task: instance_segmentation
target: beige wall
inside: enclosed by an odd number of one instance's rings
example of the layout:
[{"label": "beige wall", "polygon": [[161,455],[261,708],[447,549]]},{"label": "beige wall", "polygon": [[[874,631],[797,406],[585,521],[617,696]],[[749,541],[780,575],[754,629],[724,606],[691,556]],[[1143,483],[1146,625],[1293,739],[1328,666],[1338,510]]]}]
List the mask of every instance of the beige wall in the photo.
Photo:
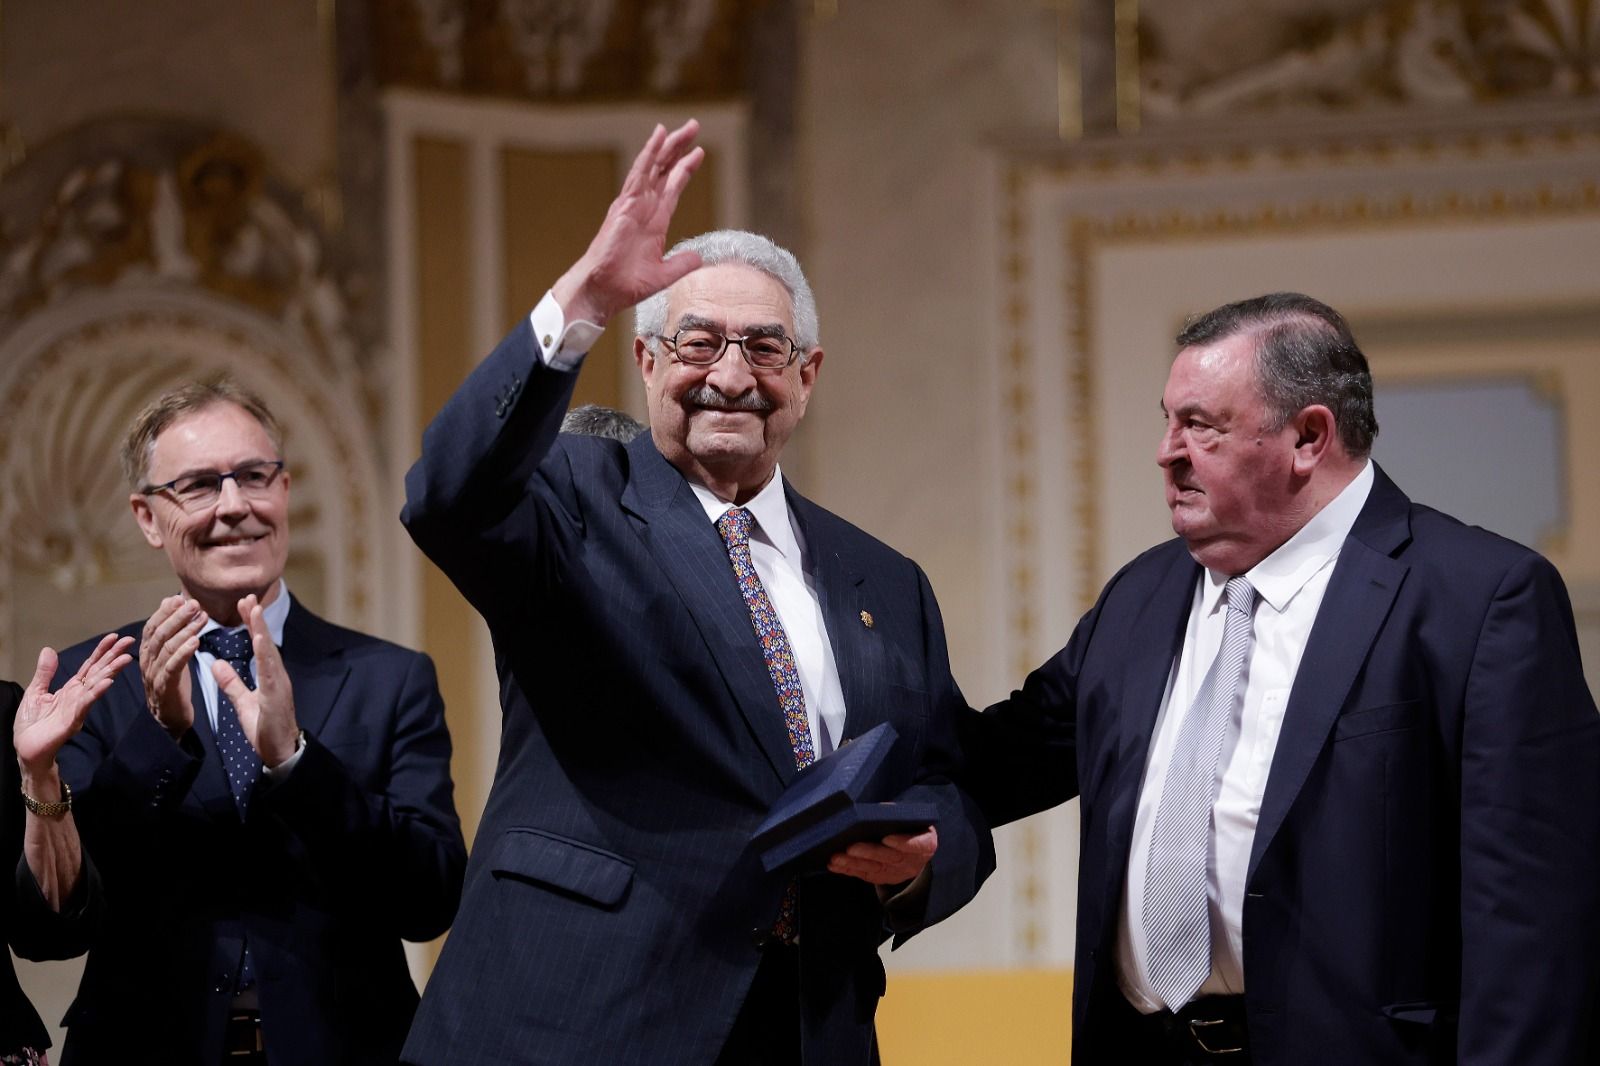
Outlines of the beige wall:
[{"label": "beige wall", "polygon": [[332,0],[228,0],[223,4],[188,0],[6,0],[0,10],[0,75],[4,89],[4,118],[16,123],[27,144],[36,145],[91,120],[109,115],[177,115],[244,133],[260,145],[283,175],[302,186],[314,186],[328,176],[333,160],[334,68],[321,12],[332,9]]}]

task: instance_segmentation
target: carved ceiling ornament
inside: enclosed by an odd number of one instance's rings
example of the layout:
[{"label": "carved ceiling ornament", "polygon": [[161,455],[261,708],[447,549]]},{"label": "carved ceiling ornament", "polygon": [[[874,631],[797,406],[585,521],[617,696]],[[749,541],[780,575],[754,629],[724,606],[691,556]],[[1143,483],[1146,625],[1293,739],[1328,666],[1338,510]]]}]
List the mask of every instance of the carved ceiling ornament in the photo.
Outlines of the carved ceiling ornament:
[{"label": "carved ceiling ornament", "polygon": [[[64,171],[53,183],[15,175],[18,195],[5,197],[4,238],[0,245],[0,334],[34,311],[83,290],[130,284],[170,284],[199,287],[240,303],[283,325],[323,361],[325,371],[347,375],[359,374],[358,343],[348,330],[349,306],[339,282],[325,266],[321,230],[301,212],[295,195],[270,184],[261,154],[249,143],[225,133],[164,128],[159,139],[141,141],[137,155],[111,150],[55,168]],[[44,162],[37,153],[24,168]]]},{"label": "carved ceiling ornament", "polygon": [[1350,111],[1378,106],[1479,104],[1505,101],[1591,97],[1600,91],[1600,5],[1589,0],[1388,0],[1373,9],[1333,20],[1244,19],[1245,34],[1279,34],[1282,46],[1270,59],[1220,75],[1192,75],[1187,57],[1163,42],[1158,21],[1146,31],[1142,62],[1144,116],[1153,119],[1242,112]]},{"label": "carved ceiling ornament", "polygon": [[372,26],[381,84],[548,101],[607,101],[623,99],[725,99],[745,92],[745,55],[739,47],[742,29],[750,17],[750,6],[737,0],[394,0],[374,6]]},{"label": "carved ceiling ornament", "polygon": [[605,43],[606,30],[614,14],[614,0],[502,0],[501,14],[515,52],[523,66],[527,93],[536,97],[571,97],[581,90],[587,65],[600,53]]}]

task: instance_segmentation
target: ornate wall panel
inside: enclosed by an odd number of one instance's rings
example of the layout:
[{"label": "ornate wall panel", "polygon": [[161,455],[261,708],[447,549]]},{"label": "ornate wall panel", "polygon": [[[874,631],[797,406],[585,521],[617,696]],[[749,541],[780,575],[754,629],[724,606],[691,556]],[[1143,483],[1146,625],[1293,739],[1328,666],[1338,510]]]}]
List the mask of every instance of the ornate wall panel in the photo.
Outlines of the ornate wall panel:
[{"label": "ornate wall panel", "polygon": [[370,377],[371,348],[350,331],[342,283],[323,265],[323,237],[251,145],[226,133],[173,122],[118,122],[93,125],[33,156],[0,187],[6,241],[0,259],[0,400],[10,415],[0,427],[0,675],[20,675],[42,641],[65,642],[140,616],[173,584],[164,562],[145,547],[132,522],[116,459],[121,434],[135,412],[159,390],[181,379],[227,372],[266,397],[285,424],[293,486],[291,578],[296,594],[340,621],[382,632],[390,603],[380,582],[392,501],[376,446],[383,394]]}]

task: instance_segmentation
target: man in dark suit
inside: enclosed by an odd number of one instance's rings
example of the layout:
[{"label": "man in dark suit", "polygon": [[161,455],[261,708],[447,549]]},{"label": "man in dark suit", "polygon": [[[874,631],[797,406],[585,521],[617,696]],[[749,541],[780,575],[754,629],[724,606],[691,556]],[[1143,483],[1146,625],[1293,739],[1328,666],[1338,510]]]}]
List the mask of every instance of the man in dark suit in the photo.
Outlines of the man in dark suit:
[{"label": "man in dark suit", "polygon": [[1600,719],[1581,672],[1573,615],[1557,571],[1535,552],[1411,502],[1367,456],[1376,429],[1368,364],[1338,312],[1299,294],[1276,294],[1218,308],[1185,328],[1162,402],[1167,425],[1158,452],[1176,539],[1144,553],[1116,574],[1066,646],[1007,700],[968,722],[977,793],[997,823],[1082,795],[1073,1060],[1080,1063],[1231,1063],[1284,1066],[1480,1063],[1565,1066],[1597,1061],[1596,1006],[1600,988]]},{"label": "man in dark suit", "polygon": [[[55,761],[61,747],[80,726],[90,706],[110,685],[116,674],[130,663],[131,638],[108,635],[57,692],[48,691],[59,662],[54,651],[46,647],[38,657],[35,675],[26,689],[8,681],[0,681],[0,872],[7,878],[0,886],[0,934],[21,957],[33,959],[66,958],[81,952],[100,915],[103,899],[96,873],[84,857],[72,810],[72,798]],[[45,1028],[19,985],[9,955],[0,946],[0,1063],[32,1064],[41,1061],[49,1042]]]},{"label": "man in dark suit", "polygon": [[[287,555],[289,482],[277,423],[260,399],[227,382],[182,386],[156,400],[137,418],[123,449],[134,514],[149,545],[166,553],[182,590],[122,633],[138,637],[137,665],[120,675],[60,758],[77,798],[81,831],[105,884],[108,912],[69,1014],[64,1062],[259,1063],[395,1063],[417,1001],[400,940],[428,940],[448,928],[458,901],[466,858],[449,779],[450,744],[432,667],[427,657],[324,621],[291,597],[282,576]],[[68,669],[89,650],[86,644],[62,655]]]},{"label": "man in dark suit", "polygon": [[[865,1065],[875,1057],[873,1015],[885,981],[877,950],[889,927],[907,933],[943,918],[972,896],[993,863],[988,834],[952,783],[955,713],[964,706],[950,676],[941,621],[927,581],[915,564],[799,495],[778,470],[779,453],[804,412],[823,360],[809,287],[792,255],[754,234],[723,232],[696,239],[663,260],[664,232],[680,191],[701,158],[693,125],[652,134],[588,251],[448,402],[424,435],[422,458],[408,474],[404,520],[413,536],[485,616],[495,640],[504,711],[500,762],[470,865],[460,918],[433,974],[403,1057],[416,1063],[794,1064]],[[748,839],[800,766],[882,721],[892,722],[915,763],[900,798],[937,805],[937,828],[852,846],[824,871],[797,879],[763,874]],[[639,301],[634,352],[647,390],[651,431],[629,443],[557,433],[581,357],[607,320]]]}]

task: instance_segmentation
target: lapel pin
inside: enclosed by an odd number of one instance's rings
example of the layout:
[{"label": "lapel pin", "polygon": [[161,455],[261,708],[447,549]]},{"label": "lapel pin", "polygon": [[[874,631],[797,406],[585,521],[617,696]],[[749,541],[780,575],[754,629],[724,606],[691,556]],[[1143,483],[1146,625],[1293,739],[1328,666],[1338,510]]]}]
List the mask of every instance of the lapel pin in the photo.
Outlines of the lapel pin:
[{"label": "lapel pin", "polygon": [[864,626],[870,629],[873,627],[874,623],[873,617],[869,611],[862,610],[859,616]]}]

